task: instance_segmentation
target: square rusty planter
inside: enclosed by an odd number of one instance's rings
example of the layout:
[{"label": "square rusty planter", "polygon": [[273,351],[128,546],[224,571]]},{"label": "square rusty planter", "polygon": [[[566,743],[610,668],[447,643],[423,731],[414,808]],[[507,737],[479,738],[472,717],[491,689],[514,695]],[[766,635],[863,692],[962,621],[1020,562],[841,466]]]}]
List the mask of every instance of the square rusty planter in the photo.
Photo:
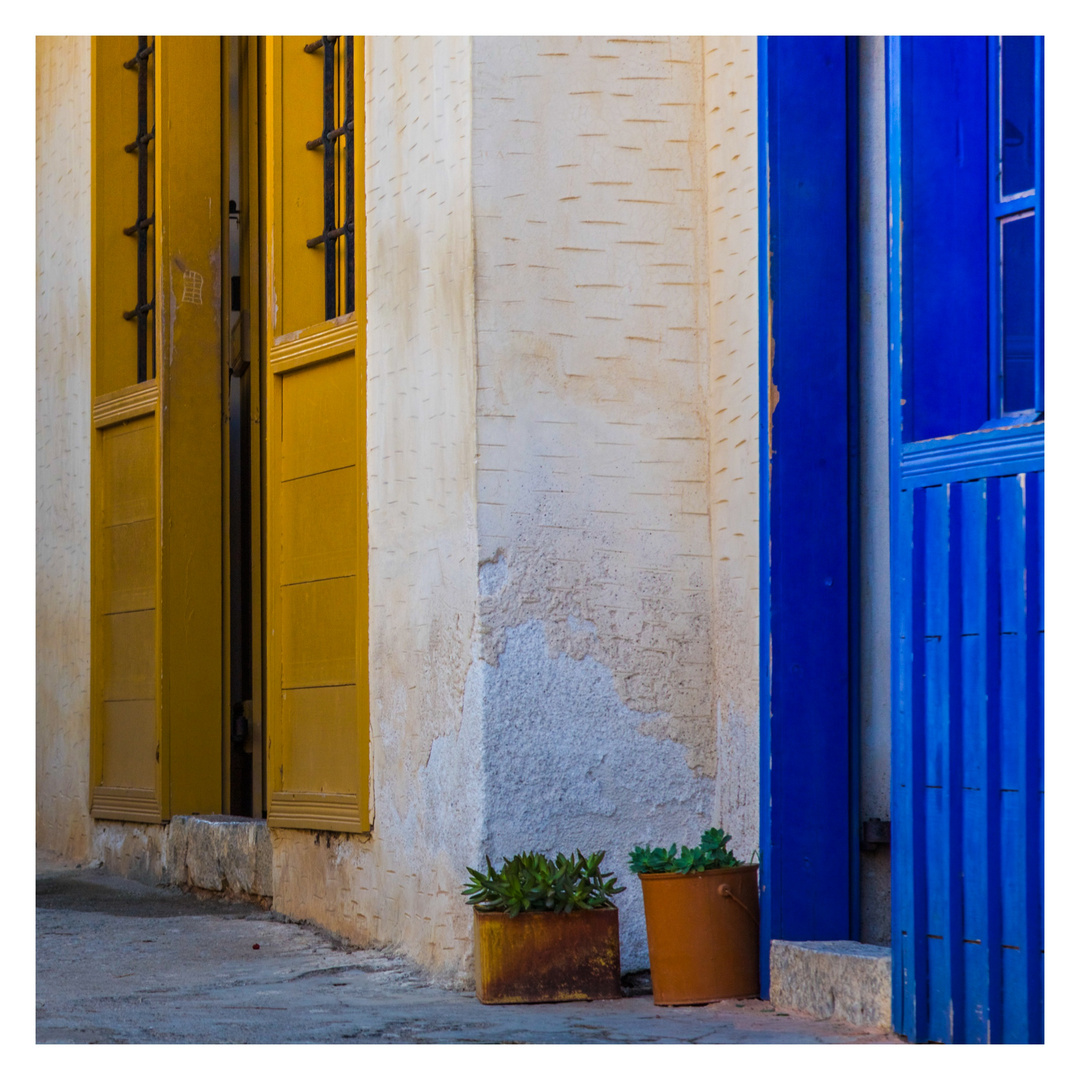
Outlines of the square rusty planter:
[{"label": "square rusty planter", "polygon": [[532,1003],[621,998],[618,910],[613,908],[581,910],[566,913],[524,912],[512,918],[503,913],[474,911],[474,967],[477,998],[484,1004]]}]

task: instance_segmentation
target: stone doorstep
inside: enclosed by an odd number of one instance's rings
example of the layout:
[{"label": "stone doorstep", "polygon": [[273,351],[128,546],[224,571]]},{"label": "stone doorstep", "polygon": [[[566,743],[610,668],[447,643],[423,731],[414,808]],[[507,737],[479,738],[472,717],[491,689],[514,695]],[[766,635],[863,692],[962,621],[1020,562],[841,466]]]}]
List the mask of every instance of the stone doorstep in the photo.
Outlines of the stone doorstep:
[{"label": "stone doorstep", "polygon": [[835,1018],[859,1027],[875,1027],[891,1030],[891,951],[889,947],[850,941],[828,941],[800,942],[773,940],[770,947],[770,1000],[774,1007],[798,1009],[820,1019]]},{"label": "stone doorstep", "polygon": [[267,823],[263,820],[213,815],[201,816],[174,816],[168,824],[166,839],[166,879],[170,884],[257,899],[272,899],[272,846]]}]

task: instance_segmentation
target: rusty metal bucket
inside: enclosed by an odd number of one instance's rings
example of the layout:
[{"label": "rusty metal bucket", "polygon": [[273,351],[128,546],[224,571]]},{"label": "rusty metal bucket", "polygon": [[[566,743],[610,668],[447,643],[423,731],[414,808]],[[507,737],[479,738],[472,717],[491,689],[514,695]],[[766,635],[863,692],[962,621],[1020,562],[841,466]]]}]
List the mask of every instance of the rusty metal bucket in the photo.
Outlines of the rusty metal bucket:
[{"label": "rusty metal bucket", "polygon": [[641,874],[654,1002],[659,1005],[703,1004],[728,998],[757,996],[760,992],[757,864],[688,874],[672,873]]},{"label": "rusty metal bucket", "polygon": [[579,910],[566,913],[524,912],[512,918],[505,913],[481,912],[474,909],[474,969],[477,999],[486,1004],[534,1003],[615,998],[621,997],[618,911],[613,908]]}]

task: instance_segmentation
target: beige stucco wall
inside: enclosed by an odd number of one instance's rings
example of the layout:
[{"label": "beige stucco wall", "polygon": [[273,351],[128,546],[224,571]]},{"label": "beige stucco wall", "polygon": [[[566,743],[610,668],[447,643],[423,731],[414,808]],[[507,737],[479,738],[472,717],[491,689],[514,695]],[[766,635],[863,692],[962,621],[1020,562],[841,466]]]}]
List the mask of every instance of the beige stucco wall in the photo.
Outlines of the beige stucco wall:
[{"label": "beige stucco wall", "polygon": [[90,38],[37,38],[36,89],[36,256],[37,268],[36,355],[36,650],[36,830],[38,846],[75,858],[86,857],[90,828],[88,812],[89,759],[90,433]]},{"label": "beige stucco wall", "polygon": [[369,38],[367,44],[368,520],[369,526],[371,733],[373,828],[372,839],[314,837],[310,834],[274,829],[274,907],[290,916],[312,919],[354,940],[397,944],[429,968],[454,976],[468,971],[472,914],[459,897],[465,866],[477,858],[481,808],[479,712],[466,690],[476,611],[475,362],[471,172],[470,44],[467,38]]}]

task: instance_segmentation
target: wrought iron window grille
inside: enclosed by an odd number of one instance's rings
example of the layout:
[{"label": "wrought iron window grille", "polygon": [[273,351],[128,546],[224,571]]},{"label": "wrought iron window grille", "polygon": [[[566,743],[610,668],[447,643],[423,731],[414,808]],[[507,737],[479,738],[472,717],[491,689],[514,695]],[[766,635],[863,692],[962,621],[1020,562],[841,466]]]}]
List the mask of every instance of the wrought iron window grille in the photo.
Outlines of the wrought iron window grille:
[{"label": "wrought iron window grille", "polygon": [[[125,69],[138,71],[138,132],[135,139],[124,147],[125,152],[138,155],[138,212],[135,224],[123,229],[124,235],[135,237],[138,245],[137,254],[138,277],[137,300],[135,308],[122,314],[126,321],[135,321],[137,329],[137,381],[142,382],[154,377],[156,365],[154,361],[152,335],[148,335],[148,317],[154,309],[154,298],[148,296],[147,272],[148,268],[148,232],[154,221],[154,214],[148,214],[149,188],[149,144],[155,134],[155,127],[147,128],[148,108],[149,59],[154,51],[154,40],[147,36],[139,36],[137,54],[122,65]],[[148,375],[148,351],[151,368]]]},{"label": "wrought iron window grille", "polygon": [[[324,246],[324,274],[325,318],[329,320],[354,310],[354,275],[355,253],[354,218],[354,127],[353,104],[353,37],[325,36],[304,46],[304,52],[311,54],[323,50],[323,129],[321,135],[306,142],[307,150],[322,150],[324,155],[323,184],[324,229],[321,234],[307,241],[307,247]],[[340,41],[344,46],[344,115],[342,124],[336,125],[335,98],[336,47]],[[336,177],[338,141],[344,138],[344,221],[339,227],[336,217]],[[346,248],[345,267],[344,311],[338,312],[337,285],[337,239],[344,236]]]}]

